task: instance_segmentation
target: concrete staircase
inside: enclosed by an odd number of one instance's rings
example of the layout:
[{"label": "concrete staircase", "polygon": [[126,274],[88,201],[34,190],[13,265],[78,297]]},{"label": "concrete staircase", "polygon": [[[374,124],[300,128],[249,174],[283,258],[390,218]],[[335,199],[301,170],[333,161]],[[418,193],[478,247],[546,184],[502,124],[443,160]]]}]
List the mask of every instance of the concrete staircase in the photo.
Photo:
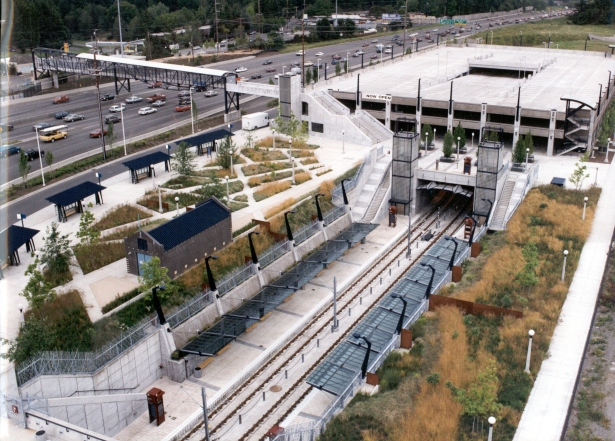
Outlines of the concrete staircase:
[{"label": "concrete staircase", "polygon": [[390,173],[391,167],[389,166],[384,176],[384,178],[369,206],[368,209],[363,218],[362,221],[366,223],[370,223],[376,215],[381,205],[384,198],[388,192],[390,184]]},{"label": "concrete staircase", "polygon": [[390,167],[390,157],[385,156],[377,161],[361,192],[357,197],[357,201],[353,207],[353,216],[355,221],[361,220],[365,219],[367,213],[382,182]]},{"label": "concrete staircase", "polygon": [[350,121],[373,141],[374,144],[382,142],[393,137],[393,132],[388,129],[376,119],[368,113],[358,109],[354,114],[350,116]]},{"label": "concrete staircase", "polygon": [[489,228],[491,230],[504,230],[506,226],[506,215],[510,201],[514,191],[517,179],[519,175],[518,173],[510,172],[505,184],[490,223]]}]

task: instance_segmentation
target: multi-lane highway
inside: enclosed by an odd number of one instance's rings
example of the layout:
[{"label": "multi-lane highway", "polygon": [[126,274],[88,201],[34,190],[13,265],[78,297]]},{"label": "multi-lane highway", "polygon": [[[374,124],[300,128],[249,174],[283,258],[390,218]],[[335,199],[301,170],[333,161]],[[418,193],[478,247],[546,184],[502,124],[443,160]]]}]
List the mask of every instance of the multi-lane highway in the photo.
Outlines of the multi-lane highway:
[{"label": "multi-lane highway", "polygon": [[[25,150],[37,148],[33,125],[40,122],[67,124],[69,128],[67,139],[41,145],[42,150],[53,151],[56,162],[101,147],[100,139],[90,138],[88,133],[99,127],[97,92],[91,88],[86,91],[77,89],[66,93],[70,98],[70,102],[56,105],[51,103],[53,96],[48,95],[31,100],[11,102],[8,108],[8,123],[14,125],[14,130],[8,133],[8,140]],[[113,100],[103,102],[103,116],[110,115],[108,108],[133,95],[146,97],[156,92],[165,94],[167,98],[166,105],[159,108],[157,113],[146,115],[138,115],[138,109],[150,105],[146,100],[133,104],[127,104],[124,114],[124,123],[126,140],[182,121],[189,123],[190,112],[176,112],[175,108],[178,103],[178,90],[148,89],[146,84],[132,81],[132,93],[124,91]],[[360,40],[306,50],[305,62],[327,64],[329,75],[334,75],[335,67],[331,65],[332,56],[337,54],[348,59],[351,68],[360,65],[361,57],[352,58],[352,54],[359,50],[364,50],[363,63],[368,66],[371,56],[377,61],[391,54],[376,54],[376,44],[392,45],[394,54],[400,55],[404,48],[391,41],[391,36],[382,36],[371,34]],[[263,78],[249,81],[267,82],[277,74],[290,70],[293,63],[301,63],[303,58],[293,53],[285,54],[263,53],[251,59],[234,60],[214,65],[216,69],[232,71],[241,65],[248,70],[239,74],[248,80],[252,74],[259,73]],[[482,30],[496,30],[503,25],[495,24],[504,21],[514,22],[516,18],[531,17],[531,12],[495,18],[479,20],[468,24],[466,32],[457,37],[467,36],[476,30],[471,29],[475,23],[480,24]],[[200,115],[223,107],[223,94],[207,99],[203,94],[194,92],[192,97],[197,104]],[[416,33],[419,48],[432,44],[426,41],[426,34],[430,32],[432,39],[436,40],[435,33],[443,32],[451,26],[434,25],[419,31],[407,30],[406,47],[410,47],[411,34]],[[85,120],[68,123],[54,119],[55,112],[67,111],[84,115]],[[20,178],[17,167],[17,156],[0,159],[8,165],[8,180]],[[264,109],[267,99],[253,100],[244,110],[251,112]],[[122,125],[115,123],[116,143],[122,139]],[[113,85],[104,85],[100,93],[113,93]],[[31,163],[33,173],[40,167],[37,160]],[[276,72],[266,73],[267,66],[275,68]],[[272,64],[264,66],[263,61],[270,59]],[[399,41],[403,41],[403,31],[399,31]],[[324,79],[324,69],[320,69],[320,76]],[[447,35],[449,39],[455,36]]]}]

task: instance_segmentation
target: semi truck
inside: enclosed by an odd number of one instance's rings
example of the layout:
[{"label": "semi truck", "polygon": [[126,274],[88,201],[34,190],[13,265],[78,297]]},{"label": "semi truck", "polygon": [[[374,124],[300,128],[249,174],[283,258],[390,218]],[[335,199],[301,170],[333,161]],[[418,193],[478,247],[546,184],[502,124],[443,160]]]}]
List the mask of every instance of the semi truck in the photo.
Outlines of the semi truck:
[{"label": "semi truck", "polygon": [[260,128],[265,127],[269,125],[269,118],[268,113],[264,112],[258,112],[253,114],[242,116],[242,130],[254,130]]}]

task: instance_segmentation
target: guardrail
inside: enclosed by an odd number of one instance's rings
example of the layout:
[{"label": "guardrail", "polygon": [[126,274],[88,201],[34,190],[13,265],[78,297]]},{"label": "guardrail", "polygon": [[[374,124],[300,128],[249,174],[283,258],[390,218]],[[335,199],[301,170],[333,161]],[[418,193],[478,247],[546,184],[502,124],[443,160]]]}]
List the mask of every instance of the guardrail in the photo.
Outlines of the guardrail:
[{"label": "guardrail", "polygon": [[317,219],[306,226],[294,235],[294,240],[297,245],[303,242],[313,235],[320,231]]},{"label": "guardrail", "polygon": [[173,309],[170,313],[167,314],[167,321],[172,328],[177,326],[190,318],[194,315],[203,310],[207,306],[214,302],[209,288],[197,294],[187,301]]},{"label": "guardrail", "polygon": [[340,217],[345,213],[345,206],[341,206],[335,208],[328,213],[324,216],[323,217],[323,221],[324,225],[328,225],[330,224]]},{"label": "guardrail", "polygon": [[230,291],[237,286],[249,278],[254,275],[254,271],[252,263],[246,263],[243,267],[239,267],[227,275],[222,278],[217,282],[217,286],[219,294],[222,295]]},{"label": "guardrail", "polygon": [[265,252],[259,259],[259,263],[262,269],[267,266],[285,254],[289,251],[288,242],[287,238],[281,242],[275,244],[267,250]]}]

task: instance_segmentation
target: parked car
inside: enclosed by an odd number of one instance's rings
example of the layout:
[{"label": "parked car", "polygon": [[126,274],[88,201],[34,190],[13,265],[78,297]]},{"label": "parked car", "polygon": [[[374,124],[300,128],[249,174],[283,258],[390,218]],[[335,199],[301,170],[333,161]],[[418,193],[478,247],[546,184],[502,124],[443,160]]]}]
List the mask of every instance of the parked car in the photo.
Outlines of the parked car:
[{"label": "parked car", "polygon": [[191,95],[189,91],[182,91],[178,93],[178,96],[179,98],[190,97],[190,95]]},{"label": "parked car", "polygon": [[251,79],[258,79],[262,78],[262,75],[260,73],[256,73],[252,75],[251,74]]},{"label": "parked car", "polygon": [[372,38],[371,43],[377,43],[378,41],[378,39],[373,39]]},{"label": "parked car", "polygon": [[70,114],[68,113],[70,112],[64,111],[60,112],[58,112],[55,114],[55,118],[58,119],[62,119]]},{"label": "parked car", "polygon": [[392,53],[392,49],[385,49],[384,52],[384,54],[390,54]]},{"label": "parked car", "polygon": [[15,127],[11,124],[0,124],[0,131],[12,131],[14,128]]},{"label": "parked car", "polygon": [[263,65],[268,65],[272,64],[272,61],[271,60],[267,60],[263,62]]},{"label": "parked car", "polygon": [[[89,137],[94,138],[100,138],[101,136],[101,130],[99,129],[95,129],[89,133]],[[103,134],[106,136],[107,134],[107,130],[104,130]]]},{"label": "parked car", "polygon": [[296,52],[296,56],[302,56],[306,53],[305,52],[304,50],[300,50]]},{"label": "parked car", "polygon": [[108,94],[104,94],[106,95],[102,95],[100,99],[102,101],[114,100],[115,96],[116,95]]},{"label": "parked car", "polygon": [[146,98],[148,102],[152,103],[153,102],[159,100],[166,100],[166,96],[162,94],[155,93],[155,94]]},{"label": "parked car", "polygon": [[69,122],[73,122],[77,120],[84,120],[84,115],[78,114],[69,114],[63,118],[64,121]]},{"label": "parked car", "polygon": [[33,127],[33,131],[39,131],[46,128],[52,127],[54,124],[43,122],[45,123],[39,123],[34,125]]},{"label": "parked car", "polygon": [[162,87],[163,83],[160,81],[156,81],[158,82],[150,83],[148,86],[148,88],[152,89],[153,88],[157,88]]},{"label": "parked car", "polygon": [[237,73],[246,72],[248,69],[242,66],[240,66],[235,69],[236,74]]},{"label": "parked car", "polygon": [[20,147],[13,145],[4,145],[0,146],[0,157],[7,157],[20,152],[21,151]]},{"label": "parked car", "polygon": [[276,70],[276,68],[274,67],[268,67],[267,69],[266,67],[266,72],[275,72]]},{"label": "parked car", "polygon": [[121,121],[121,119],[119,116],[115,115],[109,115],[104,118],[104,122],[107,124],[111,123],[109,122],[117,123]]},{"label": "parked car", "polygon": [[39,151],[34,149],[30,149],[24,152],[26,157],[28,161],[32,161],[39,158],[39,156],[43,157],[45,156],[45,152],[41,150],[40,155],[39,155]]},{"label": "parked car", "polygon": [[248,33],[250,34],[248,35],[254,35],[258,32],[254,31],[252,31]]},{"label": "parked car", "polygon": [[143,98],[136,96],[131,96],[125,100],[125,102],[130,104],[135,103],[137,103],[143,100]]},{"label": "parked car", "polygon": [[319,57],[324,55],[323,52],[318,52],[314,54],[316,55],[314,56]]},{"label": "parked car", "polygon": [[304,63],[305,68],[306,67],[310,67],[314,65],[315,64],[311,61],[308,61]]},{"label": "parked car", "polygon": [[218,95],[218,92],[214,90],[209,90],[204,93],[204,96],[208,98],[209,97],[213,97]]},{"label": "parked car", "polygon": [[292,64],[291,62],[291,67],[300,67],[300,63],[298,62],[293,62]]},{"label": "parked car", "polygon": [[109,112],[114,113],[120,112],[126,109],[126,105],[123,103],[119,105],[116,105],[112,106],[109,108]]},{"label": "parked car", "polygon": [[334,59],[331,61],[331,65],[336,65],[340,62],[338,60]]},{"label": "parked car", "polygon": [[52,103],[55,104],[69,102],[70,100],[70,98],[68,96],[64,95],[62,96],[60,96],[53,99]]},{"label": "parked car", "polygon": [[378,55],[376,54],[374,54],[370,56],[370,59],[377,59],[378,57]]},{"label": "parked car", "polygon": [[138,114],[141,115],[145,115],[154,113],[158,112],[156,111],[158,110],[152,107],[146,107],[139,109]]},{"label": "parked car", "polygon": [[152,103],[153,108],[154,107],[161,107],[165,105],[166,103],[167,102],[162,100],[158,100]]},{"label": "parked car", "polygon": [[191,107],[190,105],[178,105],[175,109],[176,112],[179,112],[190,111]]}]

